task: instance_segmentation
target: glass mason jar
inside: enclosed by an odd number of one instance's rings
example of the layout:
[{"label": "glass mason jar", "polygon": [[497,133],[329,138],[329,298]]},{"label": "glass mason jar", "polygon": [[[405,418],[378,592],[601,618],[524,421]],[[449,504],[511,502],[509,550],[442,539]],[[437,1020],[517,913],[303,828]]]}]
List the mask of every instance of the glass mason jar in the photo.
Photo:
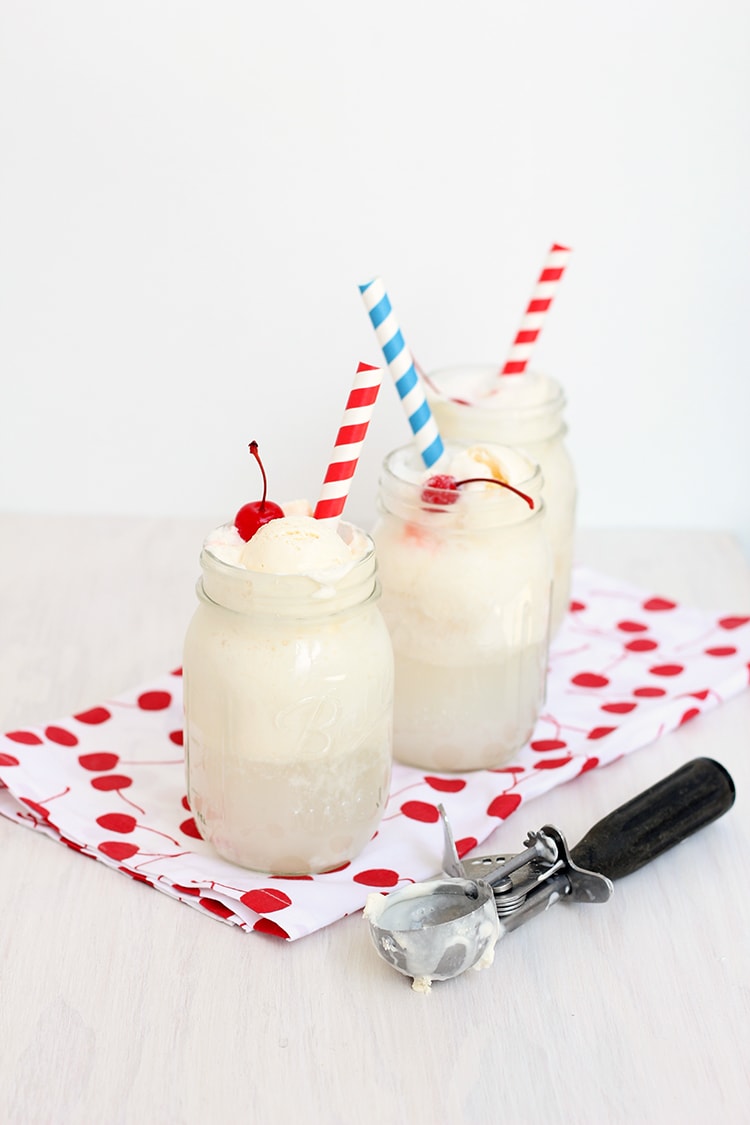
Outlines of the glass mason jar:
[{"label": "glass mason jar", "polygon": [[[424,502],[419,481],[425,474],[417,450],[411,446],[391,452],[384,461],[378,497],[378,518],[372,534],[376,544],[383,592],[382,609],[391,634],[395,656],[394,757],[406,764],[439,771],[459,771],[498,767],[507,761],[529,739],[545,696],[552,573],[551,553],[544,527],[541,471],[532,464],[529,480],[514,483],[535,501],[533,512],[522,498],[499,486],[471,485],[461,489],[459,501],[449,505]],[[462,448],[452,442],[445,447],[450,457]]]},{"label": "glass mason jar", "polygon": [[363,535],[367,550],[344,575],[279,575],[255,572],[223,562],[204,545],[197,591],[200,602],[186,634],[183,668],[188,799],[201,835],[225,858],[244,867],[280,875],[297,875],[330,870],[354,858],[370,840],[380,821],[388,797],[392,757],[393,656],[388,632],[377,604],[380,594],[374,546],[369,537],[342,523],[343,536]]},{"label": "glass mason jar", "polygon": [[543,475],[547,530],[552,547],[554,567],[554,585],[552,599],[551,636],[555,635],[568,609],[570,600],[577,490],[573,465],[564,441],[567,429],[563,419],[565,400],[561,385],[551,378],[532,371],[519,376],[499,377],[497,365],[473,365],[439,370],[426,376],[426,393],[443,439],[461,441],[488,441],[522,448],[540,467]]}]

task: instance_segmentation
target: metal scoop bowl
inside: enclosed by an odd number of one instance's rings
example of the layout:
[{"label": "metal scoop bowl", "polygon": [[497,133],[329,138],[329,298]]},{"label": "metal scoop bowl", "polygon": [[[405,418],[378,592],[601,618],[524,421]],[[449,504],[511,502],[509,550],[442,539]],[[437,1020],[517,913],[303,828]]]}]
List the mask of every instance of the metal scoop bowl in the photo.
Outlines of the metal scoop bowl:
[{"label": "metal scoop bowl", "polygon": [[485,882],[459,878],[448,878],[415,884],[385,896],[370,894],[363,915],[368,921],[371,938],[380,956],[397,971],[413,978],[416,991],[428,991],[432,980],[447,980],[471,968],[484,968],[493,962],[495,944],[502,930],[492,888]]}]

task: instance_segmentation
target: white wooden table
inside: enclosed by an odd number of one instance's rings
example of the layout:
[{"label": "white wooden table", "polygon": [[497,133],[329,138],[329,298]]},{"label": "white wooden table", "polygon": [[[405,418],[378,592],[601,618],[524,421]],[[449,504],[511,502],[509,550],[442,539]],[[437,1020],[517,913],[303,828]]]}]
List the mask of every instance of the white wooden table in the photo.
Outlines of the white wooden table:
[{"label": "white wooden table", "polygon": [[[652,745],[533,802],[494,834],[485,850],[517,851],[527,830],[552,821],[574,842],[595,820],[690,757],[709,754],[726,764],[736,781],[738,798],[730,814],[616,886],[615,897],[603,908],[563,904],[502,941],[493,967],[418,994],[375,956],[358,915],[290,945],[224,926],[29,831],[0,819],[0,1121],[4,1123],[164,1123],[199,1122],[410,1123],[730,1123],[750,1121],[750,915],[746,873],[750,847],[750,691]],[[193,609],[198,545],[210,521],[5,516],[0,521],[0,724],[4,730],[74,713],[178,664],[184,628]],[[732,539],[709,533],[615,531],[579,534],[578,560],[706,609],[750,612],[750,568]]]}]

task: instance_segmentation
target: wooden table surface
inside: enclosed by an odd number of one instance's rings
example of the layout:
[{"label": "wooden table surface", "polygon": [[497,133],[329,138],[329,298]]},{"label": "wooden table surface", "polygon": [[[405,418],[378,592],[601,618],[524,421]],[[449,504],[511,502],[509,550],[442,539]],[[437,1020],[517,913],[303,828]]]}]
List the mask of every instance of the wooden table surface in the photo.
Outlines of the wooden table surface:
[{"label": "wooden table surface", "polygon": [[[650,746],[539,798],[498,829],[481,850],[518,851],[528,829],[557,823],[572,842],[612,808],[695,755],[716,756],[734,776],[739,796],[730,814],[619,884],[604,908],[563,904],[503,940],[491,969],[436,986],[425,998],[375,956],[359,914],[292,944],[226,927],[0,817],[0,1123],[186,1123],[199,1122],[410,1123],[685,1123],[750,1121],[750,911],[745,870],[750,852],[750,692],[746,692]],[[193,609],[198,549],[207,521],[7,516],[0,518],[0,730],[64,717],[158,675],[179,663],[183,632]],[[578,561],[705,609],[750,613],[750,567],[735,541],[714,532],[618,531],[580,532]]]}]

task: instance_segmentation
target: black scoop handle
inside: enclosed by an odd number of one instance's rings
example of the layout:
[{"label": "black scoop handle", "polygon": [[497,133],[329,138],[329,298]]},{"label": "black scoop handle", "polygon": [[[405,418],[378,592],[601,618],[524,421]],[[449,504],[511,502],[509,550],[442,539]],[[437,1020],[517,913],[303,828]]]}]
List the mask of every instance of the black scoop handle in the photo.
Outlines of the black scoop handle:
[{"label": "black scoop handle", "polygon": [[619,807],[595,824],[571,851],[571,858],[577,866],[615,880],[630,874],[722,815],[732,807],[735,797],[735,786],[729,773],[720,763],[708,758],[696,758]]}]

